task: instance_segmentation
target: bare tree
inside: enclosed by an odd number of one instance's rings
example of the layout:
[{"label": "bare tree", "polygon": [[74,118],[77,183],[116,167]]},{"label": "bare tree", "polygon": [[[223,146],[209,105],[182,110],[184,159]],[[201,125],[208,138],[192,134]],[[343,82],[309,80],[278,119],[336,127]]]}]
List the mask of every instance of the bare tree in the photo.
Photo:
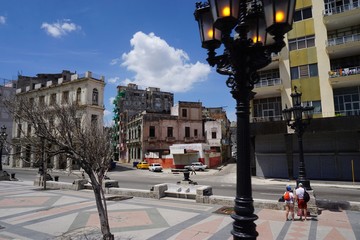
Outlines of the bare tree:
[{"label": "bare tree", "polygon": [[18,144],[26,144],[36,154],[43,154],[45,149],[47,156],[64,155],[73,162],[78,164],[86,173],[90,179],[95,197],[103,239],[115,239],[110,231],[105,194],[101,184],[110,165],[113,154],[110,137],[111,133],[111,129],[105,129],[86,115],[86,105],[68,104],[60,105],[56,104],[48,105],[30,101],[26,98],[17,95],[15,102],[7,100],[5,104],[12,113],[16,122],[26,125],[29,132],[25,132],[22,128],[22,133]]}]

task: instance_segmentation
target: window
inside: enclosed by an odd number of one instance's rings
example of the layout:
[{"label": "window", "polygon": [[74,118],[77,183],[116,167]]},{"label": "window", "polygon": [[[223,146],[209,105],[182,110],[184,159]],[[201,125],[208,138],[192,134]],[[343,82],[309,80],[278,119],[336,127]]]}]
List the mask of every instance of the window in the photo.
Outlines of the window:
[{"label": "window", "polygon": [[45,96],[40,96],[39,99],[39,105],[41,106],[45,106]]},{"label": "window", "polygon": [[20,138],[21,136],[22,128],[22,124],[18,124],[17,131],[17,137]]},{"label": "window", "polygon": [[309,36],[307,36],[299,38],[289,40],[288,42],[289,44],[289,49],[290,51],[295,50],[312,47],[316,46],[315,45],[315,36],[313,35]]},{"label": "window", "polygon": [[194,137],[198,137],[198,130],[196,129],[194,129]]},{"label": "window", "polygon": [[79,104],[81,103],[81,88],[78,88],[76,94],[76,103]]},{"label": "window", "polygon": [[296,10],[294,14],[294,22],[301,21],[307,19],[312,18],[312,11],[310,7],[309,8],[299,9],[301,10]]},{"label": "window", "polygon": [[291,70],[291,78],[292,80],[301,78],[312,77],[318,76],[318,70],[317,63],[314,64],[304,65],[301,66],[291,67],[290,72]]},{"label": "window", "polygon": [[185,127],[185,137],[188,138],[190,137],[190,127]]},{"label": "window", "polygon": [[155,126],[150,126],[149,131],[149,137],[155,137],[156,136],[155,133]]},{"label": "window", "polygon": [[94,105],[98,105],[98,90],[97,89],[93,89],[92,98],[92,104]]},{"label": "window", "polygon": [[360,89],[357,87],[351,87],[349,88],[344,88],[334,89],[334,97],[335,113],[338,114],[350,116],[355,115],[360,115]]},{"label": "window", "polygon": [[50,105],[55,105],[56,103],[56,93],[52,94],[50,96]]},{"label": "window", "polygon": [[30,136],[31,135],[31,131],[32,127],[31,124],[28,124],[27,127],[27,136]]},{"label": "window", "polygon": [[96,115],[91,115],[91,126],[93,127],[97,125],[98,121],[98,116]]},{"label": "window", "polygon": [[322,112],[321,103],[321,101],[305,101],[304,103],[303,101],[303,106],[313,106],[314,108],[314,114],[318,114]]},{"label": "window", "polygon": [[281,97],[275,97],[271,98],[255,99],[253,101],[253,115],[255,119],[255,121],[263,121],[280,120],[282,115]]},{"label": "window", "polygon": [[187,117],[187,109],[182,109],[182,117]]},{"label": "window", "polygon": [[299,74],[298,67],[291,67],[291,79],[298,79],[299,78]]},{"label": "window", "polygon": [[168,127],[167,130],[167,137],[173,137],[173,127]]},{"label": "window", "polygon": [[317,64],[309,64],[309,73],[310,77],[318,76],[318,69]]},{"label": "window", "polygon": [[217,134],[216,131],[212,131],[211,136],[212,134],[212,139],[216,139],[217,138]]},{"label": "window", "polygon": [[62,103],[64,104],[69,102],[69,91],[64,91],[62,97]]}]

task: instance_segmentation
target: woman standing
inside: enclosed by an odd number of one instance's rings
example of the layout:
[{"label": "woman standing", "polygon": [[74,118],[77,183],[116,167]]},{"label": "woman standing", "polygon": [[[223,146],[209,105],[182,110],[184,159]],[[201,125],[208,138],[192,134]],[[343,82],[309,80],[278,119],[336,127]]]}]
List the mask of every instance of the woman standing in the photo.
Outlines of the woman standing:
[{"label": "woman standing", "polygon": [[289,219],[288,216],[290,211],[293,222],[294,220],[294,195],[290,186],[288,185],[286,188],[286,192],[284,194],[285,205],[286,213],[286,221],[290,220]]}]

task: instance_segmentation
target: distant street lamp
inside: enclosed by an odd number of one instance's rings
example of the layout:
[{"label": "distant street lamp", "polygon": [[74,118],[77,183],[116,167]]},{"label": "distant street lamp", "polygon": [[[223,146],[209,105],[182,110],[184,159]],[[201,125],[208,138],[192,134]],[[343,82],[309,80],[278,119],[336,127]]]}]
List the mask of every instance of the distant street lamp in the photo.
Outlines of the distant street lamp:
[{"label": "distant street lamp", "polygon": [[286,107],[283,111],[283,115],[285,120],[287,121],[287,125],[293,129],[294,129],[296,134],[298,138],[299,154],[299,171],[298,175],[297,184],[302,183],[304,187],[308,190],[312,190],[310,184],[310,180],[306,178],[306,172],[304,160],[303,145],[302,137],[304,132],[307,125],[309,125],[311,120],[313,116],[314,107],[310,106],[303,107],[301,104],[301,99],[302,93],[298,92],[296,85],[294,88],[295,92],[291,94],[292,101],[293,107],[289,108]]},{"label": "distant street lamp", "polygon": [[[216,66],[217,73],[228,76],[226,83],[233,97],[236,101],[237,129],[237,182],[234,212],[232,216],[234,220],[232,233],[235,239],[255,239],[258,235],[255,222],[258,217],[254,213],[251,182],[250,155],[250,101],[255,93],[251,91],[259,80],[257,71],[270,63],[272,53],[278,53],[285,45],[283,39],[285,34],[292,29],[292,25],[295,6],[295,0],[254,0],[250,1],[222,0],[210,0],[203,3],[196,3],[195,19],[198,21],[202,47],[208,50],[208,56],[207,60],[210,66]],[[218,55],[215,51],[222,43],[224,47],[223,55]]]},{"label": "distant street lamp", "polygon": [[1,128],[0,137],[0,171],[4,170],[3,169],[2,164],[2,155],[3,147],[8,135],[6,132],[6,127],[4,124]]}]

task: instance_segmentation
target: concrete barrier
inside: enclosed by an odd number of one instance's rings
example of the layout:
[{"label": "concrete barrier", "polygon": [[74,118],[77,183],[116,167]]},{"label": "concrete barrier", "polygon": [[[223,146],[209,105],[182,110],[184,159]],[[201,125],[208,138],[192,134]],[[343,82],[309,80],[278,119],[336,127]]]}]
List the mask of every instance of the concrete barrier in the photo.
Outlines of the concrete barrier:
[{"label": "concrete barrier", "polygon": [[209,204],[210,202],[210,197],[212,194],[212,187],[208,186],[201,186],[196,189],[196,198],[195,198],[197,203],[204,203]]}]

